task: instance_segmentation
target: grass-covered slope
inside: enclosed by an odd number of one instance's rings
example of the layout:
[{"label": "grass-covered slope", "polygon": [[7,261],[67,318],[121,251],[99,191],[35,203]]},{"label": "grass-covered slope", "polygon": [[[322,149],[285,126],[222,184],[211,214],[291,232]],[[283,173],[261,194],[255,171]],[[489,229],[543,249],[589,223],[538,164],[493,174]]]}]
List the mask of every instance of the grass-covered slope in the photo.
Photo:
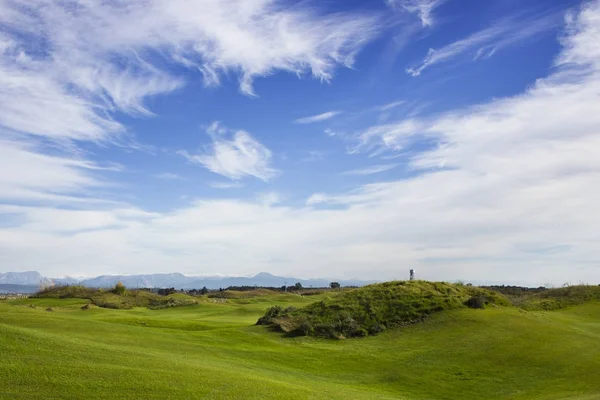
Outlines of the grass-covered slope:
[{"label": "grass-covered slope", "polygon": [[159,295],[150,291],[138,289],[128,290],[123,286],[118,289],[107,290],[88,288],[83,286],[76,285],[72,286],[56,286],[47,288],[37,293],[34,297],[44,299],[77,299],[86,300],[92,304],[103,308],[120,309],[130,309],[136,307],[144,307],[156,309],[191,305],[199,303],[197,298],[183,293],[175,293],[165,296]]},{"label": "grass-covered slope", "polygon": [[257,325],[268,325],[292,335],[305,335],[334,338],[357,337],[376,334],[388,329],[417,322],[436,312],[461,308],[468,306],[475,308],[483,308],[486,304],[509,305],[509,301],[497,292],[468,286],[438,282],[416,281],[396,281],[371,285],[342,293],[338,296],[320,301],[300,309],[275,307],[271,308],[258,320]]},{"label": "grass-covered slope", "polygon": [[136,308],[128,310],[93,307],[85,312],[79,308],[87,300],[47,298],[0,301],[0,399],[154,399],[259,400],[307,399],[492,400],[590,400],[599,398],[600,342],[600,303],[592,302],[556,311],[527,311],[514,307],[488,307],[482,311],[464,308],[436,313],[423,322],[358,340],[326,340],[305,336],[291,338],[269,332],[265,326],[252,326],[266,308],[273,306],[301,308],[324,299],[323,295],[303,297],[290,294],[204,303],[184,307],[155,310]]},{"label": "grass-covered slope", "polygon": [[514,303],[524,309],[529,310],[557,310],[576,305],[587,303],[591,301],[600,301],[600,286],[580,285],[575,286],[568,286],[560,288],[548,289],[539,291],[529,296],[525,296],[515,299]]}]

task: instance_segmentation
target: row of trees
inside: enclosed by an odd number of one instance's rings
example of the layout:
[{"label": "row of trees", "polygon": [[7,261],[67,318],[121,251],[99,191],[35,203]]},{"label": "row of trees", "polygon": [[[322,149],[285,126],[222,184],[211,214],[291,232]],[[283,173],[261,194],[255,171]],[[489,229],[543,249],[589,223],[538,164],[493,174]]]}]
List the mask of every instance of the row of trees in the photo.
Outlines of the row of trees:
[{"label": "row of trees", "polygon": [[[159,289],[158,288],[157,294],[165,296],[178,292],[174,287],[169,288]],[[188,294],[193,295],[204,295],[208,293],[209,291],[210,290],[205,287],[201,288],[203,289],[194,289],[187,291]]]},{"label": "row of trees", "polygon": [[[299,290],[303,289],[302,283],[298,282],[297,283],[290,287],[289,288],[293,290]],[[337,289],[341,287],[340,283],[336,282],[331,282],[329,285],[331,289]],[[282,286],[282,289],[286,289],[286,286]]]},{"label": "row of trees", "polygon": [[[173,287],[169,288],[161,288],[156,291],[156,293],[163,296],[168,296],[179,291]],[[210,290],[205,286],[201,289],[195,289],[184,291],[191,295],[203,295],[208,294]],[[304,289],[303,285],[299,281],[292,286],[285,286],[285,285],[280,288],[283,291],[291,290],[296,291]],[[227,290],[240,291],[254,290],[258,288],[257,287],[246,286],[242,287],[229,287],[225,289],[221,288],[217,290],[221,291]],[[125,293],[126,289],[124,285],[119,281],[112,290],[113,293],[121,295]],[[332,289],[338,289],[342,286],[337,282],[331,282],[328,286]],[[268,288],[271,289],[276,289],[274,288]],[[147,290],[152,290],[150,289],[144,289]],[[184,292],[183,288],[181,291]]]}]

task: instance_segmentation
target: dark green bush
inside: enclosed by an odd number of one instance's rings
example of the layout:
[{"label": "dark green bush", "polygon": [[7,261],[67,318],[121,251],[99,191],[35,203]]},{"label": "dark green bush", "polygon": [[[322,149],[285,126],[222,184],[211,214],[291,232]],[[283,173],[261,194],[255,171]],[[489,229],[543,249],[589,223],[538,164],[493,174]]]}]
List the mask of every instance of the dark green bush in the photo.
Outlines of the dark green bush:
[{"label": "dark green bush", "polygon": [[278,319],[287,316],[292,312],[296,310],[296,308],[292,306],[285,308],[285,309],[280,306],[276,305],[277,306],[270,307],[263,316],[258,319],[256,325],[271,325],[276,323]]},{"label": "dark green bush", "polygon": [[477,309],[483,309],[485,308],[486,300],[484,296],[482,295],[477,295],[470,297],[464,304],[470,308]]}]

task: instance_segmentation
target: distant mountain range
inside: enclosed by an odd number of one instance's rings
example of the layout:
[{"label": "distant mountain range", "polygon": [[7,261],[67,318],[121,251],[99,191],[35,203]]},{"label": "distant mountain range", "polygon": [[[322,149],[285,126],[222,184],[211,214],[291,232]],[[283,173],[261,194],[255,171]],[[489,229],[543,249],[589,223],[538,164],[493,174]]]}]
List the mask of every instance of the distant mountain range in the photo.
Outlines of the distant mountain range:
[{"label": "distant mountain range", "polygon": [[[202,277],[186,276],[179,273],[161,274],[135,275],[124,276],[120,275],[104,275],[89,279],[78,280],[73,278],[65,278],[57,279],[47,278],[34,271],[16,273],[12,272],[6,273],[0,273],[0,292],[5,291],[14,292],[19,290],[15,286],[23,286],[23,292],[31,292],[32,287],[37,288],[41,286],[79,284],[89,287],[102,288],[112,287],[118,282],[122,282],[126,287],[137,288],[162,288],[173,287],[177,289],[198,289],[205,287],[212,289],[225,288],[231,286],[247,286],[280,287],[286,285],[291,286],[298,282],[304,287],[324,287],[329,286],[331,280],[321,279],[300,279],[292,277],[286,277],[276,276],[266,272],[262,272],[252,277]],[[349,280],[335,280],[343,286],[364,286],[375,281]],[[13,286],[9,290],[8,286]]]}]

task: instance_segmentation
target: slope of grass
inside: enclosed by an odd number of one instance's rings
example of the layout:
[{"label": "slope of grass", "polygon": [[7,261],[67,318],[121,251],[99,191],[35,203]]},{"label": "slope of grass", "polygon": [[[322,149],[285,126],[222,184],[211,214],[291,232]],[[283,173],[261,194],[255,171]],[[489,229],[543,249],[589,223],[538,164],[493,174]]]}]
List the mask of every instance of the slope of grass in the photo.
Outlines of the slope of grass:
[{"label": "slope of grass", "polygon": [[257,325],[268,325],[292,335],[306,335],[333,338],[341,338],[372,335],[379,333],[387,329],[410,324],[421,321],[433,313],[460,308],[470,305],[474,307],[483,307],[487,304],[508,305],[508,300],[498,293],[478,288],[440,282],[412,281],[396,281],[371,285],[345,292],[335,298],[322,300],[301,309],[273,307],[262,317],[258,320]]},{"label": "slope of grass", "polygon": [[592,301],[600,301],[600,286],[582,285],[568,286],[561,288],[547,289],[526,297],[521,300],[518,305],[527,310],[556,310],[575,305],[582,304]]},{"label": "slope of grass", "polygon": [[[360,339],[336,341],[307,337],[290,338],[253,324],[266,308],[273,306],[300,308],[325,299],[325,295],[304,297],[293,295],[274,295],[260,298],[231,299],[224,303],[208,302],[186,307],[152,310],[143,307],[126,310],[95,308],[83,311],[70,299],[34,299],[0,302],[0,399],[92,399],[113,398],[146,399],[397,399],[415,400],[436,399],[588,400],[599,398],[598,372],[600,365],[600,303],[592,302],[558,311],[526,311],[512,307],[491,307],[481,310],[463,308],[437,313],[421,323]],[[55,311],[47,313],[39,301],[52,301]]]},{"label": "slope of grass", "polygon": [[71,286],[56,286],[47,288],[37,293],[34,298],[41,299],[68,299],[85,301],[100,307],[114,309],[130,309],[136,307],[145,307],[157,309],[192,305],[198,303],[198,299],[183,293],[175,293],[165,296],[159,295],[150,291],[141,289],[127,290],[122,284],[119,291],[115,289],[109,290],[95,289],[77,285]]}]

